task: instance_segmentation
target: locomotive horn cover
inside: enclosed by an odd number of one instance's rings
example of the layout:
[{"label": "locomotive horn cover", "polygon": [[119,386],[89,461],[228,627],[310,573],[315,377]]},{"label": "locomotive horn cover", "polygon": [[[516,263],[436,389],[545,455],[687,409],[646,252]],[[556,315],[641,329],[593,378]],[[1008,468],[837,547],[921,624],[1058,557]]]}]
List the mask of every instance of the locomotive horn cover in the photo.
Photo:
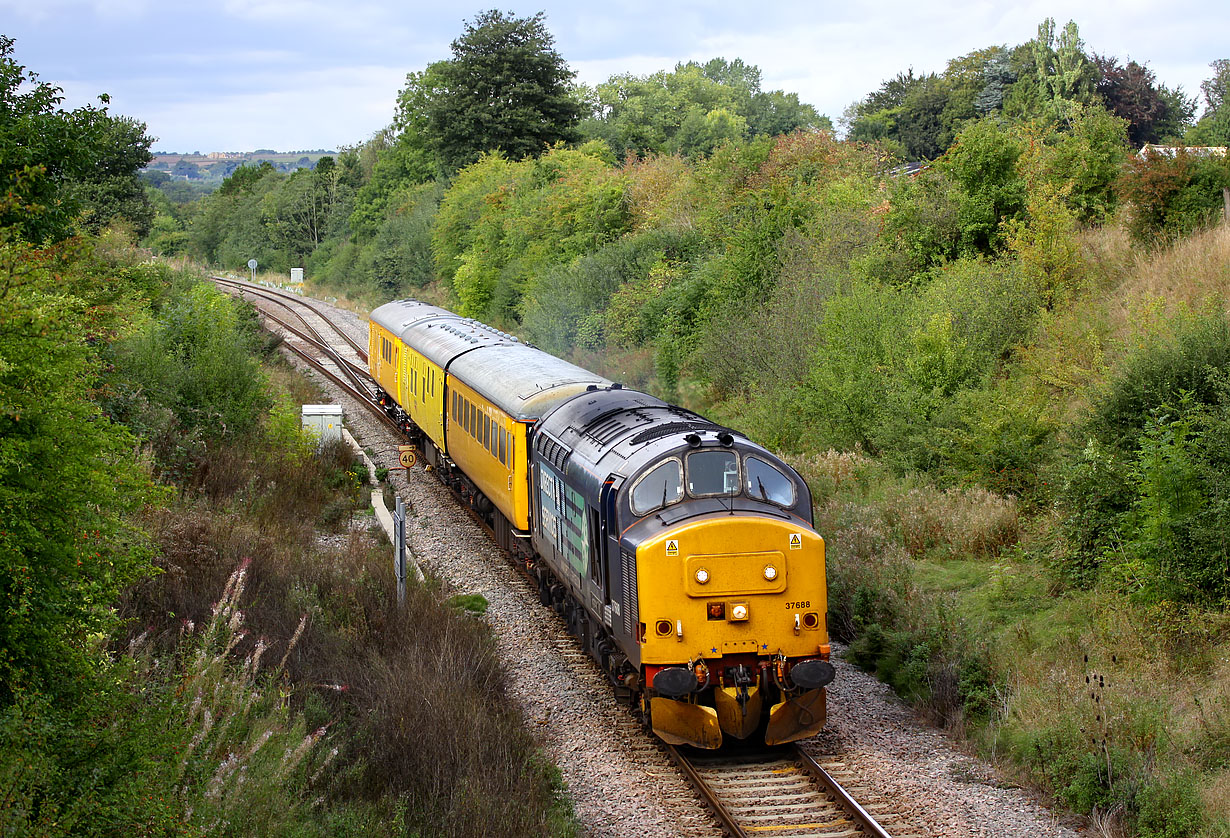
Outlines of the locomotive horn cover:
[{"label": "locomotive horn cover", "polygon": [[790,678],[798,686],[808,690],[826,686],[834,680],[835,670],[831,663],[821,660],[806,660],[795,664],[790,671]]},{"label": "locomotive horn cover", "polygon": [[674,698],[680,698],[696,690],[697,686],[697,680],[694,672],[682,667],[669,667],[658,672],[654,678],[652,686],[654,690],[662,695]]}]

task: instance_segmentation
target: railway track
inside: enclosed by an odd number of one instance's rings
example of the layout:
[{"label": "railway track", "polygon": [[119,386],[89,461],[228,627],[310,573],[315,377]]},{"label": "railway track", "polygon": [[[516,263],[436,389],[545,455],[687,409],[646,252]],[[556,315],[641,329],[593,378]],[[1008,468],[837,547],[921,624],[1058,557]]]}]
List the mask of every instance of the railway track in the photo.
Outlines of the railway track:
[{"label": "railway track", "polygon": [[[891,838],[881,821],[892,826],[898,820],[892,806],[879,799],[867,805],[860,804],[838,781],[834,775],[855,779],[838,756],[818,760],[796,745],[743,752],[712,753],[667,746],[667,751],[730,835],[739,838],[764,834],[776,838],[853,838]],[[899,830],[892,838],[921,838],[917,833]],[[859,789],[860,798],[876,797],[872,791]]]},{"label": "railway track", "polygon": [[[736,837],[764,835],[785,838],[816,836],[823,838],[890,838],[884,825],[893,827],[898,821],[892,806],[867,789],[857,787],[858,779],[837,756],[817,760],[796,745],[736,753],[698,752],[666,745],[651,737],[629,712],[618,725],[620,737],[647,761],[663,751],[703,801],[726,833]],[[392,430],[401,431],[374,399],[366,368],[340,354],[331,335],[340,336],[364,365],[368,357],[365,350],[316,306],[298,296],[215,275],[211,280],[237,294],[262,300],[261,314],[298,339],[284,341],[286,347],[360,403]],[[569,641],[555,644],[573,673],[587,673],[587,687],[597,690],[609,686],[591,658],[564,632]],[[923,838],[916,832],[895,829],[891,838]],[[860,804],[837,780],[850,783],[864,803]],[[491,535],[479,517],[463,504],[470,517]],[[308,309],[320,323],[312,323],[299,309]],[[285,309],[286,316],[270,309],[271,305]],[[519,572],[521,582],[529,578]]]},{"label": "railway track", "polygon": [[[256,306],[262,315],[298,340],[284,340],[284,346],[362,405],[391,429],[400,433],[401,429],[385,412],[376,399],[366,366],[367,351],[311,302],[295,295],[271,290],[248,282],[210,275],[211,280],[223,288],[246,298],[254,297],[268,304]],[[350,347],[360,363],[344,356],[321,331],[338,337]],[[297,327],[288,317],[271,310],[268,303],[279,307],[301,324]],[[307,309],[319,321],[314,325],[299,309]]]}]

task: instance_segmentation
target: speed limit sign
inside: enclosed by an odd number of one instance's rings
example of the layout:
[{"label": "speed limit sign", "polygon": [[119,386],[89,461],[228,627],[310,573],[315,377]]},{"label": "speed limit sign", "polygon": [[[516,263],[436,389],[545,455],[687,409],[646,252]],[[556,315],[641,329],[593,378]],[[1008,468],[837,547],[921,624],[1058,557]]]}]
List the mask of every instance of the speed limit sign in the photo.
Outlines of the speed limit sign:
[{"label": "speed limit sign", "polygon": [[416,452],[413,446],[403,445],[399,447],[399,462],[401,467],[408,469],[414,466],[417,461],[417,457]]}]

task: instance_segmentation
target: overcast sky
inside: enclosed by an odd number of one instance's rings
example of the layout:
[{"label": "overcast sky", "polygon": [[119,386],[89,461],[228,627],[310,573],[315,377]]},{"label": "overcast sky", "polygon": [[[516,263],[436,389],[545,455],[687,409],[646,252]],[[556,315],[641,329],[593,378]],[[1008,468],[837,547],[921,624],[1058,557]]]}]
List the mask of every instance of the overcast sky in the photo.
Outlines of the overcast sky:
[{"label": "overcast sky", "polygon": [[[158,150],[184,152],[331,149],[358,144],[391,121],[397,93],[408,73],[450,56],[449,43],[461,33],[463,22],[495,4],[460,5],[392,0],[197,0],[0,0],[0,33],[16,39],[16,60],[65,91],[67,108],[92,103],[101,92],[111,95],[111,112],[144,120]],[[1015,45],[1031,39],[1042,19],[1076,20],[1088,50],[1148,64],[1161,82],[1195,96],[1212,60],[1230,57],[1230,4],[1223,0],[1119,0],[1115,2],[959,1],[942,4],[897,0],[868,3],[659,0],[542,3],[501,3],[497,7],[524,17],[543,10],[559,51],[584,83],[597,84],[616,72],[647,74],[691,59],[738,58],[762,68],[763,88],[791,91],[836,121],[846,107],[900,71],[942,72],[948,59],[991,45]]]}]

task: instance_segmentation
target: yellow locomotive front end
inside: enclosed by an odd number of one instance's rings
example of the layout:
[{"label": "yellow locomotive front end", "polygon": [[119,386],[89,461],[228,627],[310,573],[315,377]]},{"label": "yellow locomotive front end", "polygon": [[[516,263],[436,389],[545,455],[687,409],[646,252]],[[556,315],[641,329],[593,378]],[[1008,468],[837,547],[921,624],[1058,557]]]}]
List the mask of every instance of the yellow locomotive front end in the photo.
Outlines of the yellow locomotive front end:
[{"label": "yellow locomotive front end", "polygon": [[648,714],[655,733],[669,743],[718,748],[726,737],[745,740],[762,730],[766,744],[784,743],[815,735],[825,723],[825,687],[833,678],[826,622],[825,554],[823,538],[799,520],[744,513],[710,512],[663,531],[639,544],[636,557],[642,639],[641,656]]}]

